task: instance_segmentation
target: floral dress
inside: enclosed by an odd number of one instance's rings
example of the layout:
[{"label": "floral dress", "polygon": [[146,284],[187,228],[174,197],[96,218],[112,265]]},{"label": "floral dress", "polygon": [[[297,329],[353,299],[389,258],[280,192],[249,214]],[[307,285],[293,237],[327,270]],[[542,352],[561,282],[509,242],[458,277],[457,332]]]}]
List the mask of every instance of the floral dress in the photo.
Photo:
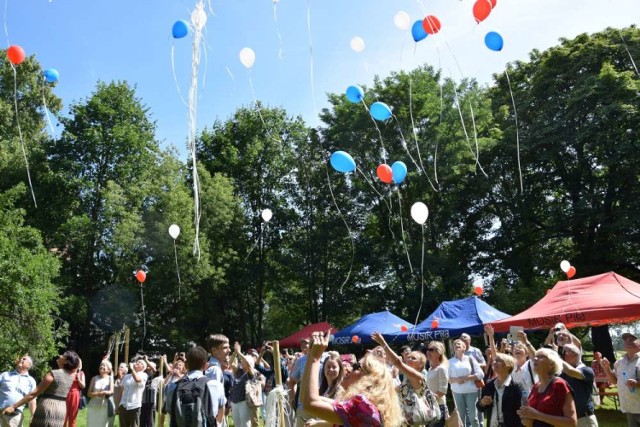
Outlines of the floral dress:
[{"label": "floral dress", "polygon": [[379,427],[382,425],[379,412],[375,405],[368,400],[364,395],[357,395],[348,400],[340,402],[336,401],[334,404],[334,411],[339,415],[342,420],[342,425],[345,427]]},{"label": "floral dress", "polygon": [[415,411],[415,400],[414,396],[423,397],[428,389],[427,383],[428,373],[425,369],[421,372],[422,376],[422,380],[419,389],[414,389],[406,375],[403,380],[398,391],[403,413],[405,420],[402,426],[409,426],[413,425],[413,415]]}]

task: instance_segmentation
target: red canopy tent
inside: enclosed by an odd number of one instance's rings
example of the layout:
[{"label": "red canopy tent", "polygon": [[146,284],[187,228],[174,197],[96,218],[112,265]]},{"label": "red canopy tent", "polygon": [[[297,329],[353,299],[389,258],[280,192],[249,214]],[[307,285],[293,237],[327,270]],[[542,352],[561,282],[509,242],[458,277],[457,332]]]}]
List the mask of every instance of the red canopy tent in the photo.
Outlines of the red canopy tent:
[{"label": "red canopy tent", "polygon": [[640,319],[640,284],[612,272],[602,274],[574,280],[560,281],[539,301],[527,310],[508,318],[490,323],[497,332],[506,332],[510,326],[522,326],[526,329],[549,329],[559,322],[564,323],[568,328],[582,326],[597,326],[612,323],[627,323]]},{"label": "red canopy tent", "polygon": [[302,329],[286,338],[279,340],[279,344],[280,348],[300,348],[300,340],[303,338],[309,338],[312,332],[325,332],[329,329],[335,331],[336,329],[331,326],[328,322],[319,322],[321,323],[310,324],[302,328]]}]

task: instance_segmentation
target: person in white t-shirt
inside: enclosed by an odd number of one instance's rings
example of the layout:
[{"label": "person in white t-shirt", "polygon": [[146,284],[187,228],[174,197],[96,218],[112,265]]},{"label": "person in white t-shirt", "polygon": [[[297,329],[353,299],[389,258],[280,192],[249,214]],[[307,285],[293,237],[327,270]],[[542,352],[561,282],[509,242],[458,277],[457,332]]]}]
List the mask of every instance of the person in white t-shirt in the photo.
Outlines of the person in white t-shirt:
[{"label": "person in white t-shirt", "polygon": [[120,400],[119,417],[119,422],[121,427],[138,427],[140,424],[140,417],[142,402],[142,397],[147,379],[147,375],[145,371],[147,368],[147,364],[143,359],[139,359],[134,363],[130,363],[130,369],[131,373],[126,375],[122,381],[122,396]]}]

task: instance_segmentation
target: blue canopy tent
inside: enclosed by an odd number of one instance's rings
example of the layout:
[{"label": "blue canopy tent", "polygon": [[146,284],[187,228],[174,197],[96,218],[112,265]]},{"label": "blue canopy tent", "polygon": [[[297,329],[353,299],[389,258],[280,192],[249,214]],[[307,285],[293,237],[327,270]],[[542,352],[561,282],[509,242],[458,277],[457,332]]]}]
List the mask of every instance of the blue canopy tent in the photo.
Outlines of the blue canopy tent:
[{"label": "blue canopy tent", "polygon": [[346,327],[335,333],[331,342],[334,345],[339,345],[352,344],[354,335],[358,337],[357,344],[372,344],[371,334],[376,331],[386,335],[398,331],[407,330],[413,327],[413,324],[402,319],[388,311],[381,312],[365,315],[353,324]]},{"label": "blue canopy tent", "polygon": [[[392,343],[417,342],[454,338],[464,333],[471,335],[483,335],[485,324],[511,317],[511,315],[499,311],[476,296],[466,298],[453,301],[446,301],[440,304],[436,310],[423,321],[414,327],[410,326],[407,332],[398,331],[387,334],[383,334],[388,342]],[[437,327],[433,328],[434,324],[437,319]]]}]

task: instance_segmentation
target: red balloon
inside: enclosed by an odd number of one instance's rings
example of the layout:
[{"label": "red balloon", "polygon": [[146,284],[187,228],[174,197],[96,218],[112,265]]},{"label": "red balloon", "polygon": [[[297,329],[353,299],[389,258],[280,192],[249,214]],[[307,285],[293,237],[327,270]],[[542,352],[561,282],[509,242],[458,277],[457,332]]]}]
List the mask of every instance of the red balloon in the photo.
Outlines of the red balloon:
[{"label": "red balloon", "polygon": [[438,328],[439,324],[438,320],[436,319],[434,319],[431,324],[432,329],[434,329]]},{"label": "red balloon", "polygon": [[376,173],[378,177],[383,183],[387,183],[388,184],[392,182],[392,170],[390,166],[386,164],[381,164],[376,168]]},{"label": "red balloon", "polygon": [[357,335],[353,335],[351,341],[354,343],[358,343],[360,340],[358,336]]},{"label": "red balloon", "polygon": [[492,8],[495,8],[497,3],[497,0],[490,0],[490,1]]},{"label": "red balloon", "polygon": [[426,33],[429,34],[435,34],[439,32],[441,28],[441,23],[439,19],[435,16],[433,15],[427,15],[423,20],[423,27]]},{"label": "red balloon", "polygon": [[484,21],[490,14],[492,9],[492,3],[488,0],[477,0],[473,7],[473,15],[477,23]]},{"label": "red balloon", "polygon": [[570,279],[575,276],[576,272],[576,268],[573,266],[571,266],[567,272],[567,277]]},{"label": "red balloon", "polygon": [[404,332],[408,331],[408,327],[406,325],[402,325],[400,329],[402,329],[400,330]]},{"label": "red balloon", "polygon": [[144,282],[146,279],[146,275],[145,271],[141,270],[138,270],[136,273],[136,278],[140,283],[144,283]]},{"label": "red balloon", "polygon": [[25,60],[26,56],[24,51],[21,46],[15,45],[11,45],[7,50],[7,56],[9,60],[12,64],[17,65],[21,64]]},{"label": "red balloon", "polygon": [[475,286],[474,289],[474,293],[479,296],[483,294],[483,287],[479,286]]}]

